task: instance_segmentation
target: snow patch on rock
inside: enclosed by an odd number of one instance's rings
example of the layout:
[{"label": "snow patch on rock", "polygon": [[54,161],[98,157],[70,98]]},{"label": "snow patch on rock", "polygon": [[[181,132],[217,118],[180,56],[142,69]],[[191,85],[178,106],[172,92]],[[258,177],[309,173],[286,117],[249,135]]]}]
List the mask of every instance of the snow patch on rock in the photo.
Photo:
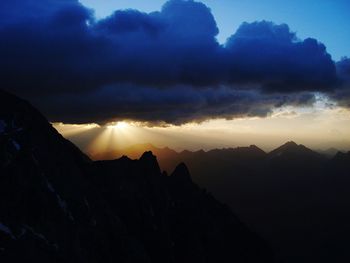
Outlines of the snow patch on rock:
[{"label": "snow patch on rock", "polygon": [[51,183],[50,182],[46,180],[47,186],[49,190],[51,193],[55,194],[56,197],[59,205],[62,209],[68,216],[70,219],[70,220],[74,221],[74,219],[70,211],[68,210],[66,202],[65,202],[55,190]]},{"label": "snow patch on rock", "polygon": [[5,233],[11,237],[12,239],[16,239],[16,238],[9,227],[5,225],[0,222],[0,231],[4,232]]}]

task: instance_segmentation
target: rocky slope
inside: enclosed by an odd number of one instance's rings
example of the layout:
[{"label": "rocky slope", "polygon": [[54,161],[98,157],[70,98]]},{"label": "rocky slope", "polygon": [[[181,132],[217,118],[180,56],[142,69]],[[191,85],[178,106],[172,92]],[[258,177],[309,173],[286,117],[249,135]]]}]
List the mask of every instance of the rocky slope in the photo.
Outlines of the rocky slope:
[{"label": "rocky slope", "polygon": [[265,243],[243,225],[227,207],[193,183],[185,164],[180,164],[170,176],[161,172],[155,156],[150,152],[145,152],[139,160],[131,160],[125,157],[112,161],[103,161],[93,162],[71,143],[56,132],[43,116],[26,102],[0,90],[0,262],[163,262],[272,262],[271,255]]}]

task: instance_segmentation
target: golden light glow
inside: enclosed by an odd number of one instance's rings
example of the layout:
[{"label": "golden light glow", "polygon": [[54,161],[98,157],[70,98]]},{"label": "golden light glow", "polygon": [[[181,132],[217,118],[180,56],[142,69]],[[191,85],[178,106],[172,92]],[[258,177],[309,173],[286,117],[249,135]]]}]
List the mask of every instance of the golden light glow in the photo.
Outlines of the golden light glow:
[{"label": "golden light glow", "polygon": [[350,111],[346,109],[337,107],[326,107],[320,102],[314,107],[287,107],[277,110],[267,118],[241,118],[230,120],[219,119],[207,121],[200,123],[190,123],[179,126],[170,125],[166,126],[151,127],[139,122],[120,121],[101,126],[95,124],[77,125],[68,125],[55,122],[54,127],[67,138],[77,144],[80,148],[91,156],[95,156],[99,154],[129,147],[138,144],[150,143],[158,147],[163,147],[167,146],[178,151],[185,149],[193,150],[243,146],[254,144],[268,151],[288,141],[292,140],[305,145],[313,149],[326,149],[334,146],[340,150],[350,150]]},{"label": "golden light glow", "polygon": [[125,130],[130,126],[127,122],[123,121],[117,121],[119,122],[109,124],[107,125],[109,129],[110,128],[120,130]]}]

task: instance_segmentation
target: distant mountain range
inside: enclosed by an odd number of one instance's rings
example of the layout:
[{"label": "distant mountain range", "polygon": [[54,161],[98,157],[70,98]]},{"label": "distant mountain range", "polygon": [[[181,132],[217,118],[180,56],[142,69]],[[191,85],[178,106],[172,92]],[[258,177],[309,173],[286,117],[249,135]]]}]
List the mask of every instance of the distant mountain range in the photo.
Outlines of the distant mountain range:
[{"label": "distant mountain range", "polygon": [[339,152],[332,156],[325,155],[293,142],[288,142],[272,151],[267,153],[255,146],[211,150],[206,152],[202,150],[193,152],[189,151],[177,152],[168,148],[158,148],[148,144],[138,145],[119,151],[108,153],[107,157],[127,155],[131,158],[137,158],[144,150],[150,150],[156,154],[162,169],[170,171],[181,161],[186,163],[192,175],[193,180],[202,187],[206,188],[222,201],[228,204],[237,213],[239,217],[262,236],[269,241],[278,257],[283,262],[350,262],[350,255],[347,250],[350,245],[350,152],[345,153]]},{"label": "distant mountain range", "polygon": [[265,159],[268,160],[272,160],[272,159],[281,161],[284,159],[291,161],[291,159],[297,159],[310,161],[310,159],[317,161],[324,161],[334,159],[337,154],[344,154],[333,147],[323,151],[321,150],[314,151],[308,148],[303,145],[299,145],[292,141],[290,141],[267,153],[255,145],[251,145],[247,147],[226,148],[218,149],[214,149],[207,151],[202,150],[194,151],[185,150],[178,152],[168,147],[157,147],[149,143],[141,144],[136,144],[126,148],[113,150],[108,152],[102,152],[89,156],[94,160],[111,160],[120,158],[123,156],[127,156],[132,159],[137,159],[146,151],[151,151],[156,155],[162,169],[169,172],[173,170],[179,162],[192,163],[192,160],[200,158],[208,158],[211,160],[224,160],[241,164],[252,161]]},{"label": "distant mountain range", "polygon": [[210,194],[193,183],[185,163],[178,164],[170,176],[161,172],[155,156],[150,152],[145,152],[137,161],[125,157],[112,161],[92,161],[71,143],[62,137],[47,121],[41,114],[26,102],[0,90],[0,262],[66,262],[82,262],[86,263],[104,262],[146,263],[221,262],[273,262],[271,251],[264,241],[246,227],[231,211],[227,206],[219,202]]}]

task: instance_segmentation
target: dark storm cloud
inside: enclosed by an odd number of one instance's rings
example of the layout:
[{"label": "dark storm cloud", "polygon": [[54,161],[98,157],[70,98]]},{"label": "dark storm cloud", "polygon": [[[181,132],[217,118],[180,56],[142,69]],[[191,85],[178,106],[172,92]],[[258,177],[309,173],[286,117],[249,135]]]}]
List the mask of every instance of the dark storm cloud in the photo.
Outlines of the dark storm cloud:
[{"label": "dark storm cloud", "polygon": [[336,63],[339,80],[340,83],[336,89],[331,93],[330,97],[338,103],[338,105],[348,108],[350,108],[350,59],[348,58],[343,58],[343,59]]},{"label": "dark storm cloud", "polygon": [[104,122],[109,120],[126,118],[154,122],[180,123],[218,117],[231,118],[238,116],[266,116],[275,108],[285,105],[310,104],[314,98],[310,91],[333,92],[337,82],[336,67],[324,45],[313,39],[299,40],[286,24],[276,25],[270,22],[243,23],[236,33],[230,37],[225,45],[220,45],[216,39],[218,28],[210,10],[204,4],[192,1],[171,0],[164,5],[161,11],[147,14],[134,10],[117,10],[109,17],[96,21],[91,10],[72,0],[2,0],[0,4],[0,75],[3,88],[30,99],[54,121],[79,122]]},{"label": "dark storm cloud", "polygon": [[227,40],[226,47],[231,57],[230,62],[230,76],[233,81],[239,81],[244,83],[251,82],[261,83],[263,89],[270,92],[274,91],[284,92],[310,90],[308,91],[324,91],[331,90],[336,81],[336,69],[331,57],[326,51],[326,47],[314,39],[308,38],[300,42],[296,36],[289,28],[286,24],[276,25],[270,22],[262,21],[263,22],[243,23],[234,35]]},{"label": "dark storm cloud", "polygon": [[126,119],[147,122],[151,125],[166,123],[179,124],[192,121],[197,122],[203,121],[209,118],[220,118],[232,119],[237,117],[254,116],[264,117],[271,113],[272,108],[288,105],[311,105],[314,101],[314,95],[307,93],[299,93],[292,96],[284,94],[262,94],[249,90],[235,90],[225,87],[219,87],[215,89],[209,88],[200,89],[189,86],[176,86],[165,89],[155,89],[152,87],[143,87],[126,84],[115,86],[110,86],[84,93],[84,97],[79,94],[70,94],[62,95],[57,98],[55,94],[46,97],[34,99],[35,104],[46,110],[46,113],[50,115],[52,121],[64,121],[70,123],[84,123],[91,122],[92,118],[95,122],[102,123]]}]

